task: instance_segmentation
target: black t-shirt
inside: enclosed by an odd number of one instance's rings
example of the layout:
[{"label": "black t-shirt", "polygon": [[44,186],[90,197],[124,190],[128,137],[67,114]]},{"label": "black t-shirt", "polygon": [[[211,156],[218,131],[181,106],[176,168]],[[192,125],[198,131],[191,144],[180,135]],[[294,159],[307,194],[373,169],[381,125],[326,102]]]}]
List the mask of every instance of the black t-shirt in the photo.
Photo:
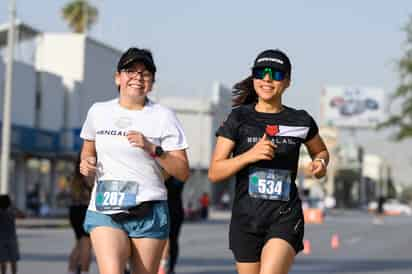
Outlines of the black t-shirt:
[{"label": "black t-shirt", "polygon": [[226,120],[217,131],[216,136],[221,136],[229,139],[235,142],[235,146],[233,152],[233,157],[243,153],[250,149],[258,142],[265,132],[269,140],[277,145],[275,156],[271,161],[264,160],[248,165],[236,174],[236,179],[235,194],[232,215],[232,222],[234,219],[248,224],[252,221],[264,221],[268,219],[279,206],[285,204],[285,201],[254,198],[249,195],[249,177],[251,169],[256,168],[260,168],[275,169],[289,172],[290,176],[290,194],[289,201],[296,200],[298,194],[295,182],[297,173],[299,154],[301,144],[306,142],[313,138],[318,132],[318,127],[312,117],[305,110],[298,110],[284,106],[284,109],[278,113],[263,113],[255,111],[255,104],[250,105],[243,105],[233,109]]}]

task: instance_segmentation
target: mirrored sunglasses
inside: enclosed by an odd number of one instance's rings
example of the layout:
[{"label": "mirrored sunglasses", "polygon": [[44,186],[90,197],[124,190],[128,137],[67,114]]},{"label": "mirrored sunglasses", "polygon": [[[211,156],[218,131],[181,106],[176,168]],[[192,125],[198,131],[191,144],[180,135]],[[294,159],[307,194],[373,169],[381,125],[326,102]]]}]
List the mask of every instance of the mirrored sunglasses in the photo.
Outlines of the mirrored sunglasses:
[{"label": "mirrored sunglasses", "polygon": [[272,68],[267,67],[265,68],[254,68],[252,71],[253,78],[258,79],[264,79],[266,74],[268,74],[271,80],[280,81],[284,80],[286,77],[286,73],[283,71],[276,70]]}]

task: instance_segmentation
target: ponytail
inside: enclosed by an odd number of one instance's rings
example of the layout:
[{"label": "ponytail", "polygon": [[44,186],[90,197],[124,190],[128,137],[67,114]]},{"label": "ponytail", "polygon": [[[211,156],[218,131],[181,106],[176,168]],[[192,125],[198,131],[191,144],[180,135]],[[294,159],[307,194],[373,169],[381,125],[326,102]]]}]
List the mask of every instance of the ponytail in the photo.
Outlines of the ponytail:
[{"label": "ponytail", "polygon": [[254,88],[253,83],[253,76],[250,76],[245,79],[237,83],[233,86],[232,97],[232,106],[234,107],[236,106],[249,104],[254,103],[258,101],[258,97]]}]

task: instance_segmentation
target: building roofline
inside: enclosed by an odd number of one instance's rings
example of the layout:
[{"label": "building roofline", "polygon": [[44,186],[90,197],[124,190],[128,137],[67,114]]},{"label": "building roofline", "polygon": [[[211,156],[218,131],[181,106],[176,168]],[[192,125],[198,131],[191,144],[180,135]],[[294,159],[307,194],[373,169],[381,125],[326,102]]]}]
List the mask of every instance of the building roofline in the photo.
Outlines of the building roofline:
[{"label": "building roofline", "polygon": [[[37,36],[42,34],[44,32],[42,32],[31,26],[17,19],[15,23],[16,30],[18,35],[17,37],[18,41],[32,39]],[[0,48],[7,46],[8,32],[10,24],[9,22],[8,22],[0,25]]]},{"label": "building roofline", "polygon": [[115,47],[97,39],[90,36],[86,35],[86,39],[91,42],[98,45],[103,47],[116,53],[120,54],[123,52],[120,49],[116,48]]}]

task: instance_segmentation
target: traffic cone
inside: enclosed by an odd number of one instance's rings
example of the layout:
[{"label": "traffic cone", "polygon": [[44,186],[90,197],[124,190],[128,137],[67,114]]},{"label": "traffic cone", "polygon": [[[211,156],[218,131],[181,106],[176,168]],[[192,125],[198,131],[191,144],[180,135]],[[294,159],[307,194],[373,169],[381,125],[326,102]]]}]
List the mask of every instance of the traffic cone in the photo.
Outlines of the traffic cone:
[{"label": "traffic cone", "polygon": [[168,260],[164,259],[162,259],[159,266],[158,273],[159,274],[167,274],[168,272]]},{"label": "traffic cone", "polygon": [[159,266],[158,273],[159,274],[166,274],[167,273],[165,268],[163,266]]},{"label": "traffic cone", "polygon": [[337,249],[339,248],[340,242],[339,237],[337,233],[336,233],[332,235],[331,240],[331,248],[333,249]]},{"label": "traffic cone", "polygon": [[303,243],[304,247],[303,252],[303,254],[308,255],[310,255],[311,251],[311,244],[309,240],[304,240]]}]

